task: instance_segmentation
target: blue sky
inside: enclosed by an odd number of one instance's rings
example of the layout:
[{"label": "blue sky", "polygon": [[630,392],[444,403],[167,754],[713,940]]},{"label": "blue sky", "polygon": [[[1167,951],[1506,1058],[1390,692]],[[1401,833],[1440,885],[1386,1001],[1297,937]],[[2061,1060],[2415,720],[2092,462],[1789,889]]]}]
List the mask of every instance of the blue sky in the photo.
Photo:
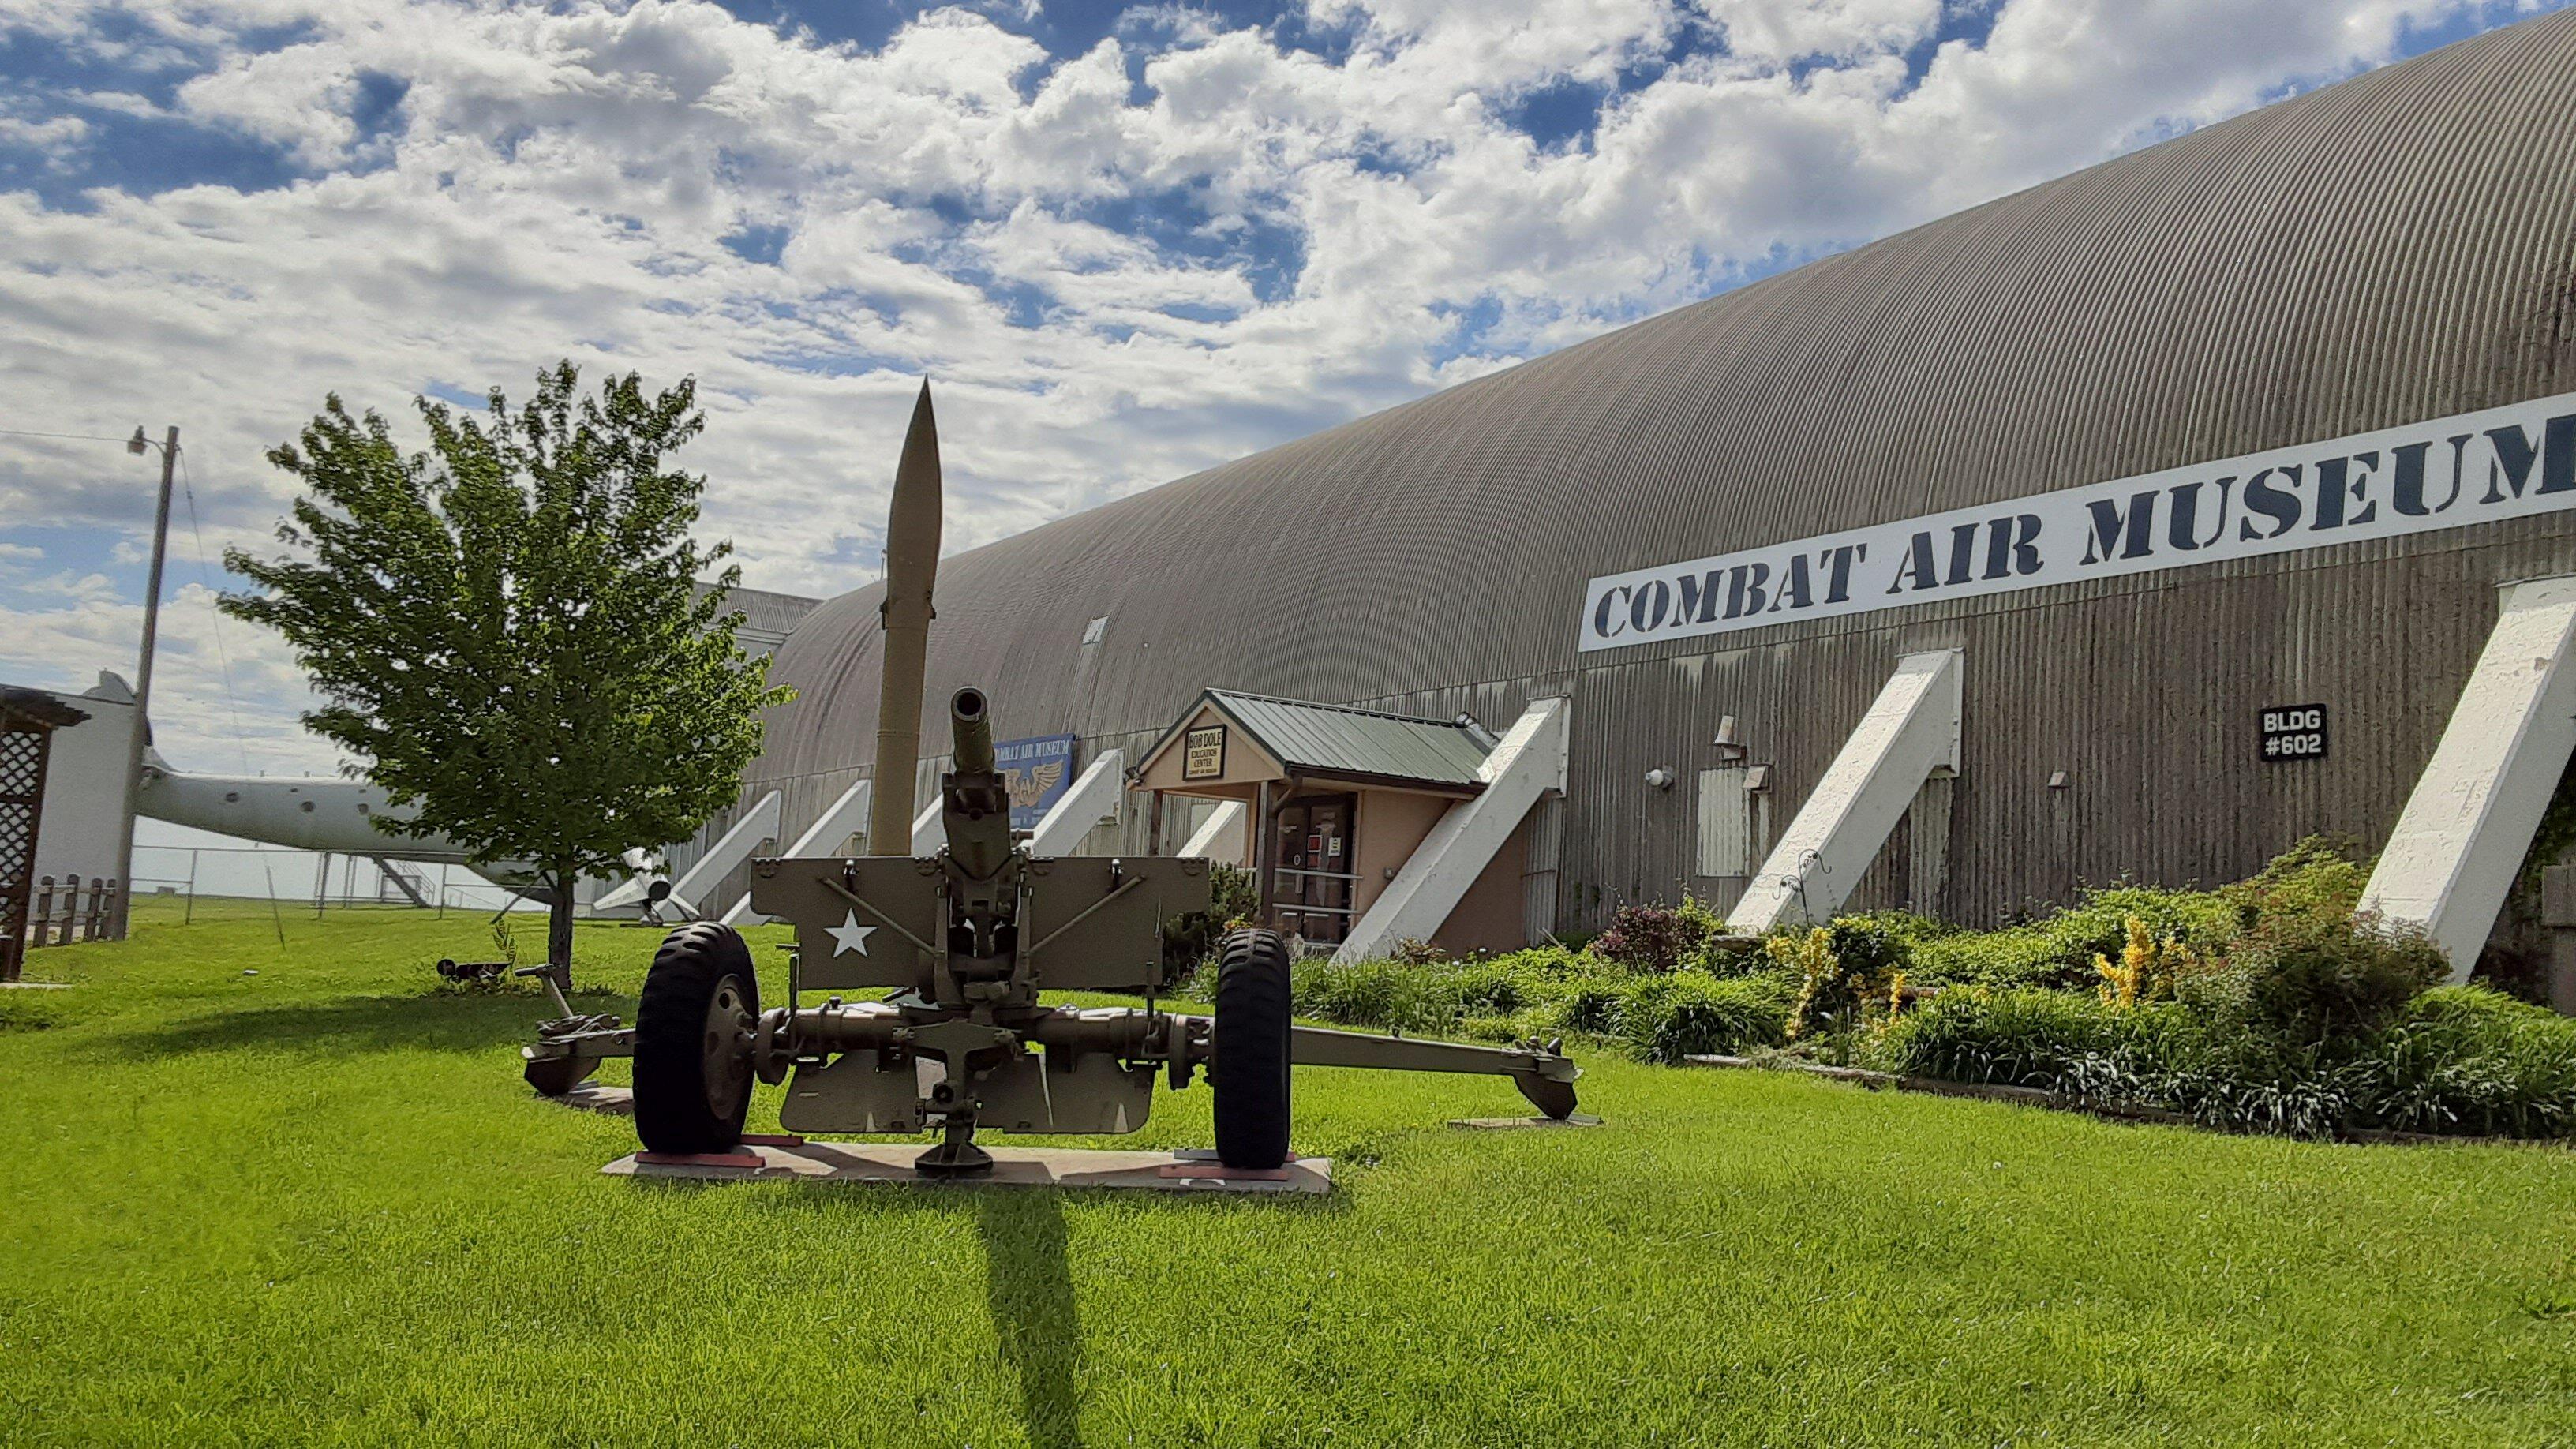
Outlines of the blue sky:
[{"label": "blue sky", "polygon": [[399,417],[417,394],[470,403],[558,358],[700,382],[712,426],[689,460],[708,474],[707,529],[735,540],[751,584],[828,595],[870,578],[894,445],[917,377],[939,379],[955,548],[971,546],[1409,398],[2023,186],[2547,8],[2505,0],[1553,0],[1502,7],[1401,0],[1316,0],[1308,6],[577,0],[536,7],[450,0],[0,0],[0,440],[0,680],[65,686],[132,665],[154,466],[104,439],[179,424],[188,465],[168,586],[159,730],[172,756],[207,769],[328,770],[336,762],[294,724],[308,697],[277,642],[213,616],[223,545],[264,546],[289,492],[262,459],[332,392]]}]

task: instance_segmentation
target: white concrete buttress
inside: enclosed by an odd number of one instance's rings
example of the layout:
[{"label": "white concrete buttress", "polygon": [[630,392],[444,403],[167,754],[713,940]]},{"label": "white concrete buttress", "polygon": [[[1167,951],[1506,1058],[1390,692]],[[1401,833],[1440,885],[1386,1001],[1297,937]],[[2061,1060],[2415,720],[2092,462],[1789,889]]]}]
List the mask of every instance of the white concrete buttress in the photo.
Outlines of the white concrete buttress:
[{"label": "white concrete buttress", "polygon": [[[864,828],[872,793],[872,781],[863,778],[849,787],[802,835],[780,854],[784,858],[804,858]],[[775,919],[751,910],[748,890],[721,918],[723,924],[734,926],[771,923]]]},{"label": "white concrete buttress", "polygon": [[1071,854],[1103,818],[1116,814],[1124,789],[1122,752],[1116,748],[1103,751],[1081,774],[1040,821],[1027,845],[1031,856],[1046,857]]},{"label": "white concrete buttress", "polygon": [[1221,801],[1178,852],[1181,857],[1203,857],[1224,864],[1240,867],[1248,864],[1244,847],[1247,810],[1242,801]]},{"label": "white concrete buttress", "polygon": [[716,886],[726,874],[779,837],[783,809],[781,792],[773,790],[761,797],[689,870],[673,883],[668,899],[675,908],[695,918],[703,915],[697,903],[702,895]]},{"label": "white concrete buttress", "polygon": [[1353,962],[1384,954],[1402,939],[1431,939],[1481,873],[1547,791],[1563,789],[1566,782],[1569,700],[1553,698],[1533,701],[1478,768],[1484,791],[1450,806],[1335,952],[1336,962]]},{"label": "white concrete buttress", "polygon": [[[935,856],[947,843],[942,819],[943,801],[941,792],[934,790],[929,802],[913,821],[910,853],[916,858]],[[872,841],[871,854],[892,852],[877,852]]]},{"label": "white concrete buttress", "polygon": [[1727,917],[1730,930],[1757,935],[1778,925],[1829,920],[1869,865],[1928,778],[1959,769],[1963,697],[1961,652],[1954,649],[1905,655]]},{"label": "white concrete buttress", "polygon": [[2496,624],[2365,888],[2361,908],[2426,930],[2452,963],[2452,981],[2465,981],[2499,914],[2576,743],[2576,666],[2570,662],[2571,642],[2576,642],[2576,578],[2561,577],[2508,585]]}]

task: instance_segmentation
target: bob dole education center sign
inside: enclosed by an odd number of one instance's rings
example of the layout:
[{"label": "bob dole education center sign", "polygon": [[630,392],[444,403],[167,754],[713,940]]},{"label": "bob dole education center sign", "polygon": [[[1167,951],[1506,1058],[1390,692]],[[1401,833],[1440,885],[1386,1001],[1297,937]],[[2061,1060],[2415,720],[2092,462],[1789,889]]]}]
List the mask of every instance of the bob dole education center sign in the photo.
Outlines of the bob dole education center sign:
[{"label": "bob dole education center sign", "polygon": [[2298,446],[1591,580],[1583,607],[1581,649],[1591,651],[2428,531],[2576,508],[2576,393],[2332,441]]}]

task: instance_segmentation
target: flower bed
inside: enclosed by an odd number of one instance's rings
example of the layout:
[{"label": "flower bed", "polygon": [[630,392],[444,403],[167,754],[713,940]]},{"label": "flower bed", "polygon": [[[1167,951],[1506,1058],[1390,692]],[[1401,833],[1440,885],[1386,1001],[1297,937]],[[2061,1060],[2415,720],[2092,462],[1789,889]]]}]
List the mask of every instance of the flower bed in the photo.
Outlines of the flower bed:
[{"label": "flower bed", "polygon": [[2007,929],[1975,933],[1899,912],[1859,915],[1767,938],[1754,950],[1719,933],[1715,917],[1697,904],[1628,907],[1598,942],[1458,961],[1414,949],[1402,960],[1302,963],[1294,981],[1299,1015],[1346,1024],[1493,1040],[1570,1035],[1650,1061],[1769,1052],[1911,1078],[2034,1089],[2071,1103],[2174,1115],[2221,1129],[2312,1137],[2378,1132],[2555,1138],[2576,1137],[2576,1022],[2479,985],[2443,986],[2444,961],[2425,939],[2355,912],[2367,869],[2325,842],[2307,840],[2247,881],[2208,891],[2118,886],[2092,890],[2071,907]]}]

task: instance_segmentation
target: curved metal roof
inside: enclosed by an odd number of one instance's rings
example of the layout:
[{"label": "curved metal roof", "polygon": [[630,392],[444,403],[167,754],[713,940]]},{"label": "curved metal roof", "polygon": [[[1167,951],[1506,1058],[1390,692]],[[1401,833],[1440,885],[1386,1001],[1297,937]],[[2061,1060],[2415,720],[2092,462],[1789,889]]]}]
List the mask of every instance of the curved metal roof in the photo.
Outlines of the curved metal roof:
[{"label": "curved metal roof", "polygon": [[[2321,89],[1422,399],[942,561],[928,700],[970,681],[991,689],[1006,733],[1158,731],[1206,687],[1354,702],[1496,681],[1562,682],[1576,667],[1576,609],[1591,576],[2441,416],[2576,387],[2576,60],[2576,11],[2560,11]],[[775,675],[803,692],[773,725],[755,785],[865,764],[876,700],[877,587],[820,606],[778,652]],[[1729,651],[1850,629],[1826,620],[1728,636]],[[2083,594],[2081,585],[1954,606],[1977,613]],[[1713,652],[1709,641],[1675,641],[1629,657]],[[1106,615],[1102,643],[1082,645],[1087,621]]]}]

